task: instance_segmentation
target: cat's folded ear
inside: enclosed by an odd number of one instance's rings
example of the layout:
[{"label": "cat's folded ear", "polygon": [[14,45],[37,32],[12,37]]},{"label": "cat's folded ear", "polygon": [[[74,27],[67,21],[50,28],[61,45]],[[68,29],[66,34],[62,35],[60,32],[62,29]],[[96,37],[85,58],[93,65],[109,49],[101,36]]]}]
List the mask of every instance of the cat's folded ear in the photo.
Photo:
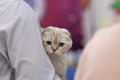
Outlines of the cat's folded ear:
[{"label": "cat's folded ear", "polygon": [[69,36],[70,40],[71,38],[71,33],[66,29],[64,29],[64,32],[62,32]]},{"label": "cat's folded ear", "polygon": [[40,27],[40,31],[44,30],[42,29],[44,28]]},{"label": "cat's folded ear", "polygon": [[45,28],[42,28],[41,32],[42,36],[45,32],[54,30],[55,27],[51,26],[49,26]]},{"label": "cat's folded ear", "polygon": [[42,36],[48,29],[46,28],[42,28],[41,31]]}]

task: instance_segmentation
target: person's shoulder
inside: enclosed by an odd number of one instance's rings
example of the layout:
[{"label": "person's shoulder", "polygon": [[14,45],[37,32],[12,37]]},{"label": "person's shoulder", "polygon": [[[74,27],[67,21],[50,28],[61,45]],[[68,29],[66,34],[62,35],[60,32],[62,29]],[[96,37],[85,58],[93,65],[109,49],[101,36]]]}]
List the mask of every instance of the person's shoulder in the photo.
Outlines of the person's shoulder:
[{"label": "person's shoulder", "polygon": [[84,52],[83,51],[84,55],[89,55],[91,53],[98,53],[102,51],[105,52],[103,51],[107,51],[102,49],[109,49],[107,50],[112,49],[110,48],[114,45],[119,47],[120,46],[115,44],[120,44],[120,24],[118,23],[116,24],[114,24],[108,27],[101,29],[96,32],[92,38],[87,44],[85,47]]},{"label": "person's shoulder", "polygon": [[102,39],[110,38],[114,38],[118,35],[120,35],[120,23],[115,23],[117,24],[114,24],[110,26],[99,30],[94,34],[93,39],[97,38],[98,39],[104,38]]}]

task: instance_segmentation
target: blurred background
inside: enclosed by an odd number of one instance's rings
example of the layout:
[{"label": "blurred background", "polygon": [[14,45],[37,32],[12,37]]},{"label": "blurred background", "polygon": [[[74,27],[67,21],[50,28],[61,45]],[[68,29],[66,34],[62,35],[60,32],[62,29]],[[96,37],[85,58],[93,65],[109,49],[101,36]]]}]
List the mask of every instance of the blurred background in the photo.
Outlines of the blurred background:
[{"label": "blurred background", "polygon": [[92,37],[97,30],[110,26],[112,24],[113,24],[119,20],[120,10],[120,0],[37,0],[36,4],[34,1],[35,0],[25,0],[31,7],[37,11],[39,16],[40,16],[40,24],[42,28],[49,26],[56,26],[61,28],[65,28],[69,30],[71,32],[73,41],[73,46],[69,52],[68,57],[68,69],[66,73],[67,77],[67,80],[73,80],[77,64],[77,63],[81,56],[83,51],[84,47],[87,43]]}]

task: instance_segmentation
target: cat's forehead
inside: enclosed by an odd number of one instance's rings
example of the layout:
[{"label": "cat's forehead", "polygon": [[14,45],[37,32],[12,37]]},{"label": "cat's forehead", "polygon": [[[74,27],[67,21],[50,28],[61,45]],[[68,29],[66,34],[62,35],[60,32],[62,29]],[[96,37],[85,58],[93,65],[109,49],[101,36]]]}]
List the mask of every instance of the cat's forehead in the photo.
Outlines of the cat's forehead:
[{"label": "cat's forehead", "polygon": [[43,36],[44,40],[58,41],[63,41],[70,40],[70,35],[69,31],[66,31],[68,30],[61,28],[49,27],[45,29],[44,32]]},{"label": "cat's forehead", "polygon": [[56,42],[60,41],[64,41],[69,39],[69,36],[63,33],[55,32],[45,32],[45,34],[43,36],[44,40],[45,40],[58,41]]},{"label": "cat's forehead", "polygon": [[47,35],[55,37],[62,36],[60,35],[64,34],[62,30],[61,29],[57,30],[59,29],[55,30],[48,30],[44,32],[44,35]]}]

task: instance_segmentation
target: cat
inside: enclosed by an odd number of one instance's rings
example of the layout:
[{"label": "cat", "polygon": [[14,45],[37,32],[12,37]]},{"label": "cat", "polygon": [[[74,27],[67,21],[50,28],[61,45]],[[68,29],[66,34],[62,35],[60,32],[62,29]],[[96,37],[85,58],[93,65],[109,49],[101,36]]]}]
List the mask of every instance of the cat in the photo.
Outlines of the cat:
[{"label": "cat", "polygon": [[68,50],[72,47],[72,42],[71,35],[69,31],[63,28],[59,28],[51,26],[49,26],[46,28],[41,29],[41,30],[43,45],[53,65],[55,69],[56,73],[62,80],[67,80],[64,78],[66,78],[67,62],[67,54]]}]

